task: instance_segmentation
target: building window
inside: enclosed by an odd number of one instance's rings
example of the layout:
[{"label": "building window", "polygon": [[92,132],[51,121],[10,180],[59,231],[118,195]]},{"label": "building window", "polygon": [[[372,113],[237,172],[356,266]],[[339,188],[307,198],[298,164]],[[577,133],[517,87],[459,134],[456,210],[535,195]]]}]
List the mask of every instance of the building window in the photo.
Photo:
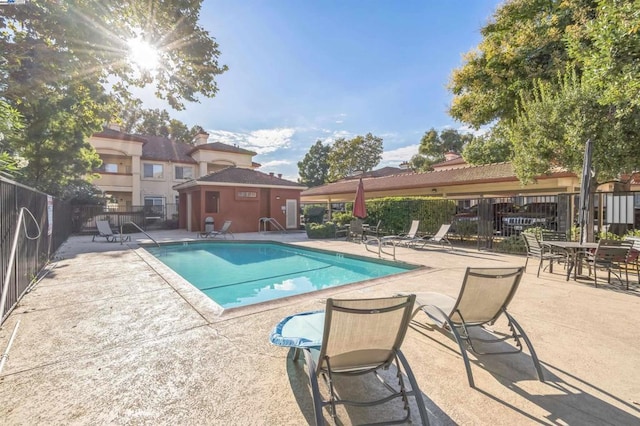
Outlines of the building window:
[{"label": "building window", "polygon": [[192,179],[193,177],[193,168],[191,167],[175,166],[175,178],[178,179]]},{"label": "building window", "polygon": [[162,179],[163,177],[163,165],[161,164],[157,164],[145,163],[144,165],[143,176],[145,178],[149,178]]},{"label": "building window", "polygon": [[210,191],[206,191],[205,196],[205,213],[218,213],[219,208],[219,204],[220,194],[219,192]]},{"label": "building window", "polygon": [[257,192],[253,191],[238,191],[236,194],[236,195],[238,199],[247,198],[257,198]]},{"label": "building window", "polygon": [[103,163],[104,172],[113,173],[118,173],[118,165],[114,163]]},{"label": "building window", "polygon": [[161,216],[163,212],[164,206],[164,197],[156,197],[150,196],[144,198],[144,211],[146,216]]}]

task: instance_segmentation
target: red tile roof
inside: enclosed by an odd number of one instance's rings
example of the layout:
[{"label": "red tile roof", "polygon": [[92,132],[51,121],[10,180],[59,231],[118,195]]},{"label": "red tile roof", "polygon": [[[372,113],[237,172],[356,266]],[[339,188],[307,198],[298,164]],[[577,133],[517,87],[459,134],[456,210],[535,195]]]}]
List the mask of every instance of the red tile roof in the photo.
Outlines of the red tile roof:
[{"label": "red tile roof", "polygon": [[131,141],[142,142],[146,142],[146,139],[140,136],[130,134],[122,132],[109,128],[105,128],[104,130],[98,133],[94,133],[93,136],[98,137],[110,139],[122,140]]},{"label": "red tile roof", "polygon": [[387,166],[382,168],[362,173],[358,175],[355,175],[344,178],[343,180],[350,180],[355,179],[359,180],[360,178],[373,177],[380,177],[408,173],[412,173],[412,171],[408,169]]},{"label": "red tile roof", "polygon": [[306,187],[299,183],[280,178],[278,176],[244,168],[233,167],[229,167],[207,175],[197,179],[197,182],[235,183],[240,184],[268,186],[290,186],[298,187],[302,190]]},{"label": "red tile roof", "polygon": [[194,146],[190,146],[191,150],[187,153],[190,154],[199,150],[205,150],[227,152],[236,153],[255,156],[258,153],[238,147],[218,142],[214,142],[201,145]]},{"label": "red tile roof", "polygon": [[145,136],[147,141],[143,146],[141,159],[146,160],[167,161],[194,164],[198,163],[188,154],[193,147],[194,146],[187,144],[173,141],[165,137],[159,136]]},{"label": "red tile roof", "polygon": [[432,165],[432,168],[436,169],[449,166],[467,164],[463,157],[458,157],[450,160],[446,160]]},{"label": "red tile roof", "polygon": [[[363,179],[365,191],[386,191],[416,188],[474,184],[483,183],[518,181],[511,163],[496,163],[496,164],[472,166],[418,173],[401,174],[383,177]],[[308,189],[302,192],[302,196],[328,195],[355,192],[358,182],[357,180],[345,180]],[[540,176],[539,180],[548,177],[576,176],[574,173],[562,171],[552,173],[547,176]]]}]

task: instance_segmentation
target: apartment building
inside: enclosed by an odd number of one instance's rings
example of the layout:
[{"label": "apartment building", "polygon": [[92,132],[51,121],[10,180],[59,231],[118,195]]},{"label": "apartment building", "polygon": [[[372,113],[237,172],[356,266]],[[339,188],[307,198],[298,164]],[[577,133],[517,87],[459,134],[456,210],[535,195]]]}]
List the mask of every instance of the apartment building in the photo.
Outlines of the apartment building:
[{"label": "apartment building", "polygon": [[255,152],[219,142],[208,143],[208,133],[203,132],[195,136],[193,145],[176,142],[164,137],[140,135],[133,135],[122,132],[118,126],[112,125],[93,135],[89,141],[104,162],[96,172],[100,177],[93,182],[107,197],[110,206],[128,208],[135,206],[162,206],[170,204],[178,204],[178,192],[172,188],[181,183],[204,176],[228,167],[236,167],[246,169],[256,169],[261,165],[252,161]]}]

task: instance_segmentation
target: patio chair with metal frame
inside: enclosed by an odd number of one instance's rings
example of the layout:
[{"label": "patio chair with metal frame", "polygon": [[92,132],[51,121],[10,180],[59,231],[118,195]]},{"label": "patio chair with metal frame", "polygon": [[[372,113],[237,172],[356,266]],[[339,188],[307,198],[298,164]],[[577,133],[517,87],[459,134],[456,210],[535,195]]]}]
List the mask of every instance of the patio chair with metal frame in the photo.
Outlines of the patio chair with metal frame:
[{"label": "patio chair with metal frame", "polygon": [[[510,268],[467,268],[459,294],[456,299],[440,293],[417,293],[415,315],[421,311],[425,313],[438,331],[450,333],[458,344],[465,366],[470,387],[475,387],[469,360],[467,350],[479,355],[514,354],[522,352],[521,338],[527,346],[539,380],[544,381],[542,370],[538,359],[530,340],[516,320],[507,312],[507,308],[514,296],[524,272],[524,267]],[[510,334],[501,337],[484,327],[493,324],[503,313],[507,319]],[[516,343],[508,349],[484,352],[474,345],[474,341],[486,344],[500,344],[512,339]],[[481,327],[493,338],[472,337],[471,329]]]},{"label": "patio chair with metal frame", "polygon": [[219,231],[212,230],[207,232],[202,232],[198,234],[200,238],[215,238],[221,235],[225,240],[227,235],[231,236],[233,239],[235,238],[233,234],[230,229],[232,222],[231,220],[226,220],[223,224]]},{"label": "patio chair with metal frame", "polygon": [[597,289],[598,282],[597,269],[603,269],[607,271],[607,283],[611,284],[611,276],[612,272],[622,283],[622,273],[624,268],[626,278],[625,282],[628,290],[629,281],[628,276],[628,269],[627,264],[633,243],[628,241],[602,239],[598,242],[598,246],[593,253],[587,253],[585,260],[590,270],[593,268],[594,274],[594,285]]},{"label": "patio chair with metal frame", "polygon": [[119,232],[112,230],[110,225],[108,221],[104,220],[96,220],[97,233],[93,235],[92,240],[94,242],[96,237],[104,237],[107,242],[116,242],[120,237],[122,241],[130,241],[131,237],[129,235],[125,236],[121,236]]},{"label": "patio chair with metal frame", "polygon": [[[411,311],[415,301],[414,295],[366,299],[327,299],[325,311],[306,312],[287,317],[277,324],[270,336],[270,341],[276,345],[294,348],[293,360],[297,361],[303,351],[307,366],[314,406],[315,422],[318,426],[324,424],[323,408],[328,407],[331,417],[337,423],[337,405],[347,405],[365,407],[387,403],[397,399],[401,400],[405,416],[401,419],[384,421],[376,424],[404,423],[411,418],[409,398],[414,396],[422,424],[428,424],[428,417],[421,392],[409,364],[400,349],[411,319]],[[335,376],[355,377],[372,372],[384,385],[386,396],[377,398],[367,392],[367,401],[344,399],[336,390]],[[321,376],[328,389],[327,400],[321,395],[318,380]],[[395,365],[395,374],[383,374],[379,373],[381,369],[387,370],[391,365]],[[410,389],[406,385],[406,380],[410,383]]]},{"label": "patio chair with metal frame", "polygon": [[551,247],[541,244],[536,234],[525,232],[521,234],[525,243],[526,251],[526,259],[524,267],[525,272],[529,258],[535,258],[539,259],[539,263],[538,267],[537,276],[538,278],[545,260],[549,260],[549,272],[553,274],[553,261],[558,261],[562,260],[566,262],[568,258],[568,254],[559,253],[552,250]]},{"label": "patio chair with metal frame", "polygon": [[[543,229],[541,232],[541,236],[540,243],[544,246],[547,242],[568,241],[567,233],[559,231],[549,230]],[[558,254],[564,257],[564,266],[566,267],[570,260],[570,254],[567,249],[563,249],[558,247],[550,246],[550,251],[553,253]]]},{"label": "patio chair with metal frame", "polygon": [[414,239],[412,247],[417,248],[424,248],[427,244],[431,244],[436,243],[443,247],[447,244],[450,250],[454,248],[453,247],[447,236],[451,226],[451,224],[442,224],[438,230],[433,236]]},{"label": "patio chair with metal frame", "polygon": [[382,244],[386,244],[401,245],[410,246],[418,237],[418,230],[420,222],[419,220],[413,220],[409,231],[405,234],[391,235],[382,237],[380,240]]}]

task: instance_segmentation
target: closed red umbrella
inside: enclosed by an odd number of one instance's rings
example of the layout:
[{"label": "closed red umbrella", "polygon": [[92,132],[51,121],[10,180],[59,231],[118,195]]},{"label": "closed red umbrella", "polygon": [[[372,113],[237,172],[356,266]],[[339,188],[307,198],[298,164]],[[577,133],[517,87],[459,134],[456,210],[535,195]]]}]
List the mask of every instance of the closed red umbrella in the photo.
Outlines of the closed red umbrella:
[{"label": "closed red umbrella", "polygon": [[356,193],[353,210],[353,216],[363,219],[367,216],[365,201],[364,194],[364,188],[362,178],[360,178]]}]

